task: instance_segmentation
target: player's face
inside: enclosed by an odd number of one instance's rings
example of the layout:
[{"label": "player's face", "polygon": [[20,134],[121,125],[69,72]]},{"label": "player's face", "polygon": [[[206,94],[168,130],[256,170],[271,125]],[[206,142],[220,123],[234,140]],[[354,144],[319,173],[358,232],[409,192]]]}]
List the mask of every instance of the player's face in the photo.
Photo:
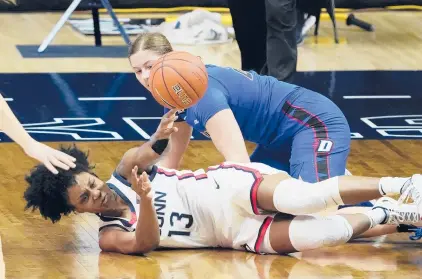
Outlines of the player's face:
[{"label": "player's face", "polygon": [[85,172],[78,174],[75,178],[77,183],[68,189],[69,203],[75,207],[77,212],[84,213],[82,212],[96,213],[100,213],[112,210],[114,206],[116,206],[118,197],[116,193],[109,188],[106,183],[105,183],[92,174]]},{"label": "player's face", "polygon": [[149,50],[141,50],[129,57],[130,62],[137,79],[143,86],[149,90],[148,81],[150,73],[150,70],[154,64],[160,57],[162,55],[160,55],[153,51]]}]

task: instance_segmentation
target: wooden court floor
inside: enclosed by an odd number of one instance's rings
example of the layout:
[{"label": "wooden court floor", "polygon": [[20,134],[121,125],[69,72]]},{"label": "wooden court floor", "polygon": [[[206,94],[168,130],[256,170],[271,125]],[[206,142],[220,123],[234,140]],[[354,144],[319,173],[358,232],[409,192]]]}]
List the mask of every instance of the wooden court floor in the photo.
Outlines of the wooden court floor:
[{"label": "wooden court floor", "polygon": [[[7,278],[216,278],[405,278],[422,278],[422,241],[410,241],[407,234],[399,234],[356,242],[335,248],[330,248],[284,256],[259,256],[243,252],[207,250],[157,251],[145,257],[120,255],[99,252],[96,217],[88,215],[74,215],[54,225],[39,217],[38,213],[24,212],[23,192],[25,188],[24,175],[36,162],[30,159],[13,143],[0,143],[0,234]],[[307,43],[299,49],[299,71],[330,70],[366,70],[403,69],[422,70],[422,39],[420,13],[404,12],[396,13],[378,12],[361,15],[362,19],[371,20],[377,27],[376,33],[366,33],[340,23],[340,33],[348,42],[340,45]],[[15,48],[16,44],[39,44],[61,14],[43,14],[0,14],[0,30],[8,30],[0,33],[1,73],[64,72],[94,72],[131,71],[126,59],[23,59]],[[352,149],[348,167],[354,175],[379,176],[401,176],[421,172],[422,144],[414,140],[376,141],[352,141]],[[124,152],[139,142],[90,142],[77,144],[82,148],[89,149],[98,174],[103,179],[107,179]],[[183,168],[197,169],[220,162],[222,158],[208,141],[196,141],[191,143],[183,162]],[[238,67],[240,63],[238,48],[235,44],[217,46],[197,47],[177,47],[199,53],[207,62]],[[92,44],[92,38],[85,38],[66,26],[58,35],[55,44]],[[331,36],[331,25],[323,21],[321,29],[322,36]],[[105,44],[122,44],[121,37],[103,39]],[[249,151],[253,149],[253,144],[248,144]],[[59,143],[50,143],[56,148]]]}]

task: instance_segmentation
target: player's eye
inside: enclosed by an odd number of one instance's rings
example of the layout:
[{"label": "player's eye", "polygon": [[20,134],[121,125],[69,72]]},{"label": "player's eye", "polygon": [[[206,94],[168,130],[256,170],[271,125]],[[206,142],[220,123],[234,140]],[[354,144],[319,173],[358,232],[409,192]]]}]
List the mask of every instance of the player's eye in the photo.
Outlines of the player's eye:
[{"label": "player's eye", "polygon": [[87,202],[89,198],[89,194],[87,192],[83,194],[80,198],[81,205],[82,204],[83,204]]}]

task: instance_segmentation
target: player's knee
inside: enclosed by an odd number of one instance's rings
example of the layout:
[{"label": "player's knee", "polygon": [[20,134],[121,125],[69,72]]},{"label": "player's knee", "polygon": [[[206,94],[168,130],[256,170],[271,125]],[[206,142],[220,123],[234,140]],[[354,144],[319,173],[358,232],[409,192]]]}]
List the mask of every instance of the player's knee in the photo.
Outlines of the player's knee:
[{"label": "player's knee", "polygon": [[342,203],[339,193],[338,184],[338,178],[333,178],[325,181],[313,184],[295,179],[286,179],[279,183],[275,189],[273,196],[274,207],[280,212],[296,215],[309,214],[315,213],[327,209],[328,207]]},{"label": "player's knee", "polygon": [[274,191],[273,198],[274,207],[280,212],[296,215],[314,213],[319,206],[317,200],[319,198],[314,196],[314,192],[312,189],[312,184],[302,181],[295,179],[287,179],[280,182],[277,186]]},{"label": "player's knee", "polygon": [[353,234],[353,229],[349,222],[343,217],[339,215],[327,216],[323,216],[301,215],[303,216],[298,216],[293,219],[289,227],[289,235],[292,246],[298,251],[303,251],[315,249],[327,246],[337,246],[348,242],[351,238]]}]

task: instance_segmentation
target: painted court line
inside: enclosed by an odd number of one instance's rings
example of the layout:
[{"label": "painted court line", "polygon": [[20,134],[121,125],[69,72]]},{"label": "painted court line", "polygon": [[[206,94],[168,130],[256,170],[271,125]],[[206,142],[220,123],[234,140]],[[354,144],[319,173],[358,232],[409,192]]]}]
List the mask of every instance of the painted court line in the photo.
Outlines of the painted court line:
[{"label": "painted court line", "polygon": [[144,97],[79,97],[78,100],[81,101],[116,101],[137,100],[135,101],[142,100],[146,100],[146,98]]},{"label": "painted court line", "polygon": [[365,96],[362,95],[358,96],[343,96],[344,99],[409,99],[412,97],[409,95],[369,95]]}]

